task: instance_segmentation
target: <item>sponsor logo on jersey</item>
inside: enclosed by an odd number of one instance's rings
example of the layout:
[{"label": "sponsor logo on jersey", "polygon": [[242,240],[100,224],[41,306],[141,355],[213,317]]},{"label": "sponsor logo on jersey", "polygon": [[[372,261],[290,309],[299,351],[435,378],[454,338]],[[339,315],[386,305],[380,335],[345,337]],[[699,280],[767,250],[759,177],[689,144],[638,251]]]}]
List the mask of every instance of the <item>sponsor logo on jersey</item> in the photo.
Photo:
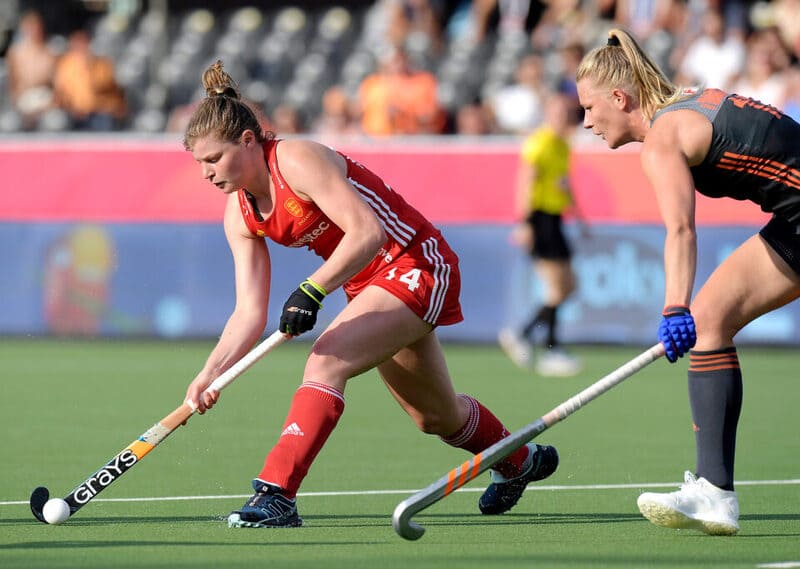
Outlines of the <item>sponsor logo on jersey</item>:
[{"label": "sponsor logo on jersey", "polygon": [[376,255],[376,258],[382,258],[386,264],[391,263],[393,260],[393,256],[383,247],[382,246]]},{"label": "sponsor logo on jersey", "polygon": [[313,229],[298,238],[296,241],[289,245],[289,247],[301,247],[314,241],[328,229],[330,228],[330,223],[323,220]]},{"label": "sponsor logo on jersey", "polygon": [[77,488],[76,488],[70,497],[78,504],[84,504],[120,476],[138,461],[137,456],[129,449],[125,449]]},{"label": "sponsor logo on jersey", "polygon": [[295,198],[291,197],[284,202],[284,208],[293,216],[297,218],[302,218],[304,214],[303,207]]}]

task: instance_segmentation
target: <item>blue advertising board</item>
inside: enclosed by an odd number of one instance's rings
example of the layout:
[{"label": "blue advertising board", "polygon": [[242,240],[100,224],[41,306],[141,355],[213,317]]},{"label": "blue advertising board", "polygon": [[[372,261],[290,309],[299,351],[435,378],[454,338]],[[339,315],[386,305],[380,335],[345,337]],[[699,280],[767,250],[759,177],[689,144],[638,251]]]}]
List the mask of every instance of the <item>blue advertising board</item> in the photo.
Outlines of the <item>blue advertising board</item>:
[{"label": "blue advertising board", "polygon": [[[127,336],[151,336],[169,338],[218,336],[234,304],[233,264],[220,224],[162,224],[0,223],[0,228],[0,299],[0,333],[8,335]],[[574,246],[578,289],[561,311],[561,335],[566,342],[642,344],[653,342],[663,300],[662,227],[644,225],[594,225],[589,238],[579,239],[574,227],[568,227]],[[464,323],[438,330],[442,340],[492,343],[501,327],[517,324],[537,308],[541,290],[525,254],[510,243],[510,225],[448,225],[442,231],[461,258]],[[268,330],[276,327],[281,305],[297,284],[317,267],[321,260],[307,251],[274,246],[270,247],[273,265]],[[756,231],[758,227],[706,227],[700,229],[697,283],[701,284],[724,257]],[[760,318],[740,332],[738,342],[797,344],[800,306],[793,304]],[[344,306],[345,298],[339,291],[329,297],[320,315],[319,331]]]}]

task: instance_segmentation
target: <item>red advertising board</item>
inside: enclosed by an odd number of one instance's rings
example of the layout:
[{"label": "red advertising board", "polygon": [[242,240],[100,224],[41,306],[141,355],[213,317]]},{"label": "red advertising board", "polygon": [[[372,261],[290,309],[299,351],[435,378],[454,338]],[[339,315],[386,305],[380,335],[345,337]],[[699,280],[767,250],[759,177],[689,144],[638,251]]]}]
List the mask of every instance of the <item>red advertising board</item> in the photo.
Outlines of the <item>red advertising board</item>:
[{"label": "red advertising board", "polygon": [[[0,221],[197,222],[219,222],[225,197],[202,179],[199,167],[178,142],[119,141],[112,138],[45,142],[0,142],[0,167],[4,188],[0,195]],[[427,140],[423,142],[363,141],[342,143],[338,148],[380,174],[391,186],[435,222],[442,224],[506,223],[515,221],[513,207],[514,182],[517,165],[517,145],[515,141],[467,143],[452,139],[437,141]],[[641,170],[636,148],[611,151],[593,146],[574,150],[571,181],[582,210],[589,221],[608,223],[660,223],[660,218],[652,192]],[[756,206],[731,200],[711,200],[698,196],[698,223],[708,225],[758,225],[768,218]]]}]

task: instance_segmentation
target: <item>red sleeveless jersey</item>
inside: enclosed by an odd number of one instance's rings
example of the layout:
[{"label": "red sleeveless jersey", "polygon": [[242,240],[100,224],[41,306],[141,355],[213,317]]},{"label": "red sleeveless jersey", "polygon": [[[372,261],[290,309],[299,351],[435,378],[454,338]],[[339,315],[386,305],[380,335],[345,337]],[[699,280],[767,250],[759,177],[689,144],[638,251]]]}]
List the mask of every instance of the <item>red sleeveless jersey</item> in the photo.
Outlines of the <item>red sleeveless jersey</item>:
[{"label": "red sleeveless jersey", "polygon": [[[281,174],[276,155],[276,149],[280,140],[271,140],[264,143],[263,148],[275,189],[275,201],[272,214],[266,219],[261,219],[254,206],[254,198],[243,189],[238,190],[238,199],[244,220],[250,232],[288,247],[306,247],[324,259],[329,257],[343,237],[343,230],[332,222],[328,216],[312,201],[305,200],[296,195]],[[380,221],[387,235],[387,240],[372,262],[349,282],[351,286],[396,258],[416,239],[438,232],[427,219],[395,192],[376,174],[343,154],[339,153],[347,162],[347,179],[360,196],[371,208]]]}]

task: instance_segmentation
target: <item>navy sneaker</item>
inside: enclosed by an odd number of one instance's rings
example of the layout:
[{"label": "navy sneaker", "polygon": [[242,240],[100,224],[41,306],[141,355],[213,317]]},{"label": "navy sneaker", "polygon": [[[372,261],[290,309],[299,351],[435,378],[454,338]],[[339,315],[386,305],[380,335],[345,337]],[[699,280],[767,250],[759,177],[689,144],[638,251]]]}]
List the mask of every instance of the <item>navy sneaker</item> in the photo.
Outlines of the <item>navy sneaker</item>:
[{"label": "navy sneaker", "polygon": [[492,482],[479,500],[479,510],[486,515],[495,515],[504,513],[511,509],[518,501],[522,495],[528,483],[545,479],[554,473],[558,466],[559,458],[556,448],[552,446],[529,443],[525,445],[531,450],[523,466],[526,467],[522,474],[512,479],[507,479],[494,470],[490,470]]},{"label": "navy sneaker", "polygon": [[250,527],[254,528],[271,527],[297,527],[302,525],[302,520],[298,514],[295,500],[287,498],[280,493],[281,488],[264,482],[256,478],[252,483],[255,493],[239,511],[232,512],[228,519],[228,527]]}]

